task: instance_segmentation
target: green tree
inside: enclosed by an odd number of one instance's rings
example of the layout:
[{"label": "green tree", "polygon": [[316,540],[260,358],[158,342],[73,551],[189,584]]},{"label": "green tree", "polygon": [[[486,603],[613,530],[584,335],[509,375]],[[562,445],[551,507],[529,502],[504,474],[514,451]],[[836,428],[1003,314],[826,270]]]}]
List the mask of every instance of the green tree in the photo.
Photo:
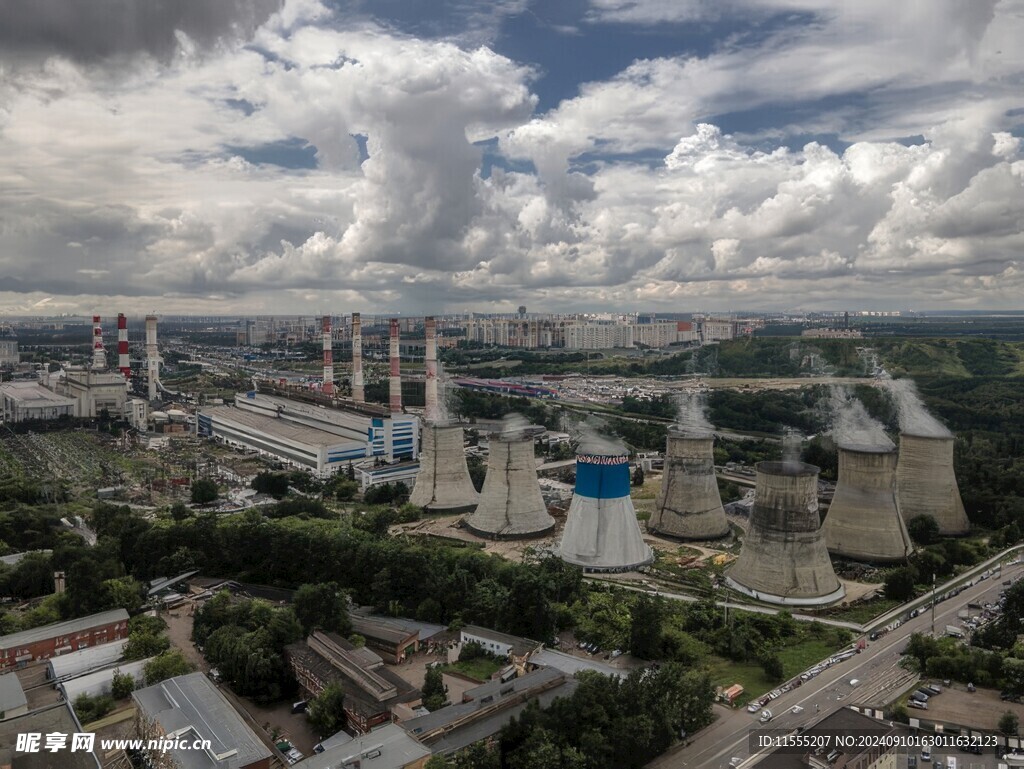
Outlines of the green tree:
[{"label": "green tree", "polygon": [[443,682],[443,675],[440,667],[434,666],[426,670],[424,685],[422,689],[423,701],[424,707],[431,711],[439,709],[445,705],[447,700],[447,689]]},{"label": "green tree", "polygon": [[195,667],[186,659],[181,651],[177,649],[173,649],[164,652],[144,665],[144,676],[146,685],[150,686],[170,678],[187,674],[194,671]]},{"label": "green tree", "polygon": [[138,611],[143,603],[143,586],[136,579],[129,577],[122,577],[114,579],[107,580],[102,584],[108,596],[106,601],[108,608],[122,608],[131,613]]},{"label": "green tree", "polygon": [[170,641],[165,635],[152,633],[145,630],[130,633],[124,651],[125,660],[141,660],[161,654],[170,648]]},{"label": "green tree", "polygon": [[998,723],[998,727],[1001,733],[1006,736],[1017,736],[1019,727],[1019,720],[1017,715],[1011,711],[1007,710],[1001,717]]},{"label": "green tree", "polygon": [[775,682],[782,681],[785,677],[785,672],[783,664],[778,655],[773,653],[767,653],[762,656],[761,661],[762,668],[766,676],[771,680]]},{"label": "green tree", "polygon": [[889,599],[903,601],[913,598],[917,577],[917,571],[912,567],[902,567],[894,569],[886,578],[884,585],[885,596]]},{"label": "green tree", "polygon": [[345,724],[344,701],[344,693],[340,686],[331,683],[316,697],[310,701],[307,711],[307,718],[314,730],[321,738],[332,735],[341,729]]},{"label": "green tree", "polygon": [[661,601],[646,595],[639,595],[632,605],[631,615],[629,649],[635,656],[649,660],[658,659],[662,650],[662,629],[664,610]]},{"label": "green tree", "polygon": [[251,488],[260,493],[269,495],[277,499],[281,499],[287,495],[289,487],[289,475],[285,473],[276,473],[264,471],[257,474],[251,483]]},{"label": "green tree", "polygon": [[113,710],[115,706],[114,700],[109,696],[103,695],[94,697],[82,692],[74,701],[74,710],[78,719],[84,726],[102,718]]},{"label": "green tree", "polygon": [[115,669],[113,676],[111,687],[111,695],[116,700],[121,700],[130,696],[135,687],[135,680],[132,675],[121,673],[119,669]]},{"label": "green tree", "polygon": [[199,479],[192,482],[191,490],[191,501],[195,504],[206,504],[214,501],[218,498],[219,494],[217,486],[213,480],[207,479]]},{"label": "green tree", "polygon": [[317,628],[330,632],[335,632],[346,635],[351,629],[347,608],[347,597],[336,582],[313,584],[302,584],[294,595],[292,605],[295,615],[302,627],[303,633],[307,635]]},{"label": "green tree", "polygon": [[929,545],[938,542],[940,538],[939,527],[934,518],[928,515],[918,515],[907,521],[907,530],[914,542],[920,545]]},{"label": "green tree", "polygon": [[173,520],[179,523],[192,517],[193,513],[187,506],[180,502],[175,502],[170,509],[170,513]]}]

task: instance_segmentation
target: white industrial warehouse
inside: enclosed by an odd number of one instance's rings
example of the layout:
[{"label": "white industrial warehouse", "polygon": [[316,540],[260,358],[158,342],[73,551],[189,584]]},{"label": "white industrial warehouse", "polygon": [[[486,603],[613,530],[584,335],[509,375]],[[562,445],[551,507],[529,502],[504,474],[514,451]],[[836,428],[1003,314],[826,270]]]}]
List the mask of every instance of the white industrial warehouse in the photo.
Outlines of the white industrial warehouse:
[{"label": "white industrial warehouse", "polygon": [[202,411],[199,416],[198,433],[226,443],[271,455],[298,467],[310,470],[320,477],[327,476],[349,462],[376,457],[392,462],[404,459],[415,459],[418,454],[418,417],[399,414],[374,416],[357,412],[321,406],[266,393],[252,391],[236,395],[235,406],[220,406]]}]

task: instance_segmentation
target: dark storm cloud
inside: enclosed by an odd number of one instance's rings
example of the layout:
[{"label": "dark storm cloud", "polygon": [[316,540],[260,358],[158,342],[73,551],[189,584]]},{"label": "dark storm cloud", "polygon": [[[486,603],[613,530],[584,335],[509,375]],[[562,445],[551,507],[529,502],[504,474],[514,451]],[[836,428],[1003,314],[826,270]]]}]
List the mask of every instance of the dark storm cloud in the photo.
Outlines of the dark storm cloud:
[{"label": "dark storm cloud", "polygon": [[82,61],[92,62],[123,54],[147,53],[163,60],[172,56],[177,44],[175,30],[184,32],[201,47],[208,47],[220,39],[248,39],[255,29],[283,4],[283,0],[58,0],[6,0],[0,3],[0,50],[11,56],[60,54]]}]

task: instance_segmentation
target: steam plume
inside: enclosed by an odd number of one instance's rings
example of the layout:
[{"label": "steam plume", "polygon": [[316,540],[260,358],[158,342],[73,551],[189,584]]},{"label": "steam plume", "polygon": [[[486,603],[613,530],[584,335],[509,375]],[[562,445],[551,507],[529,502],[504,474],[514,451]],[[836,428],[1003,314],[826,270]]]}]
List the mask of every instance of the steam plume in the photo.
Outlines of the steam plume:
[{"label": "steam plume", "polygon": [[707,417],[707,406],[705,397],[699,393],[686,391],[677,396],[678,414],[675,426],[682,431],[695,434],[707,434],[713,432],[714,428]]},{"label": "steam plume", "polygon": [[901,431],[913,435],[925,437],[947,437],[951,435],[950,431],[928,412],[921,399],[913,380],[906,378],[886,382],[888,389],[894,399]]},{"label": "steam plume", "polygon": [[881,424],[869,415],[861,401],[854,397],[847,387],[831,386],[828,405],[832,415],[832,434],[837,443],[844,446],[860,446],[891,449],[895,446]]}]

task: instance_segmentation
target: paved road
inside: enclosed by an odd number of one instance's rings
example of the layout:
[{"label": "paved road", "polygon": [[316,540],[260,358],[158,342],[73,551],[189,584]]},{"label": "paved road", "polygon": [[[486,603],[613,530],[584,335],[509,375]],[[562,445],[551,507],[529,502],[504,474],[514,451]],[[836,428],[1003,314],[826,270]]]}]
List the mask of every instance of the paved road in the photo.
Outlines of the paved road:
[{"label": "paved road", "polygon": [[[775,716],[770,725],[774,729],[794,729],[798,726],[807,726],[839,707],[851,704],[880,704],[914,680],[897,665],[900,653],[913,632],[931,632],[931,612],[925,611],[868,646],[861,654],[838,664],[793,690],[781,696],[769,705]],[[760,726],[756,716],[743,709],[735,711],[715,705],[717,721],[699,734],[689,745],[670,750],[648,765],[652,769],[673,769],[687,767],[714,769],[728,766],[732,757],[748,758],[750,754],[747,744],[749,730]],[[1024,574],[1024,563],[1002,567],[1001,577],[983,581],[935,607],[935,630],[940,635],[947,624],[958,624],[957,612],[971,601],[994,602],[1003,588],[1001,581]],[[848,684],[853,678],[860,682],[855,689]],[[796,714],[790,711],[798,705],[804,710]]]}]

